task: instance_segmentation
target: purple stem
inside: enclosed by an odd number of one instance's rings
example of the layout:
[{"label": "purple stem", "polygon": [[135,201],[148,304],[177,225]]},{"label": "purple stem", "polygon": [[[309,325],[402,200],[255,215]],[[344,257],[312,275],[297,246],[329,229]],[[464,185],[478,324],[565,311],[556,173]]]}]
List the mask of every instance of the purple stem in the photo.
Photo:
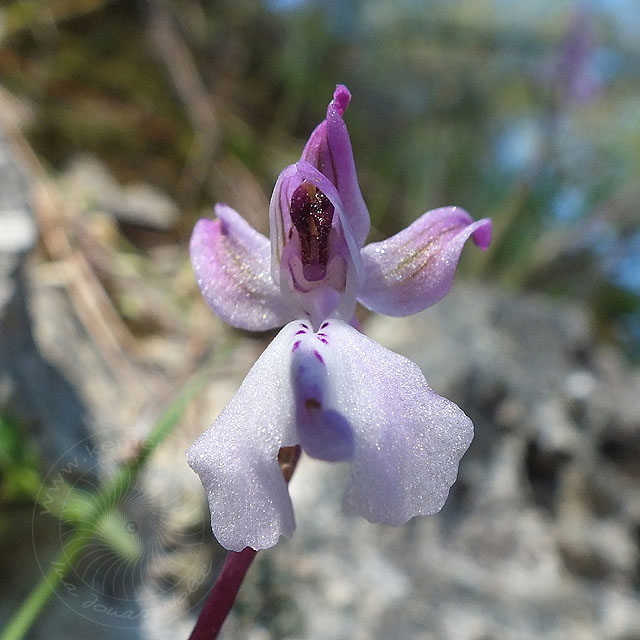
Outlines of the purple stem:
[{"label": "purple stem", "polygon": [[216,638],[225,620],[233,605],[242,582],[258,551],[248,547],[239,552],[229,551],[222,569],[205,603],[189,640],[212,640]]},{"label": "purple stem", "polygon": [[[189,640],[215,640],[234,603],[243,580],[257,553],[254,549],[248,547],[239,552],[229,551],[222,569],[202,609]],[[282,473],[287,484],[291,478],[301,454],[301,450],[298,446],[280,448],[278,460]]]}]

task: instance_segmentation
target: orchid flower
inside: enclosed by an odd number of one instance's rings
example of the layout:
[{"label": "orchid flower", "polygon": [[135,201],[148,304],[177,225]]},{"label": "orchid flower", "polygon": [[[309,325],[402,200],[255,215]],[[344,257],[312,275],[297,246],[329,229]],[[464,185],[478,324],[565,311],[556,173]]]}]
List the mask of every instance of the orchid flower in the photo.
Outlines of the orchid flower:
[{"label": "orchid flower", "polygon": [[350,477],[342,507],[349,514],[358,514],[372,522],[399,525],[418,515],[439,512],[457,475],[458,463],[473,438],[473,423],[455,404],[433,392],[416,364],[372,341],[353,326],[357,300],[371,310],[394,316],[413,314],[436,303],[449,291],[462,247],[470,236],[481,249],[489,247],[492,226],[488,219],[474,222],[466,211],[452,206],[429,211],[394,237],[364,246],[371,223],[357,180],[350,139],[342,117],[352,97],[346,87],[338,85],[324,120],[312,133],[298,162],[284,169],[276,183],[270,205],[270,240],[256,231],[227,204],[216,205],[216,220],[200,219],[194,230],[189,249],[198,284],[209,306],[230,325],[255,332],[285,325],[246,376],[238,391],[213,424],[190,448],[186,457],[207,490],[213,532],[220,543],[229,550],[262,549],[274,546],[282,535],[290,537],[295,527],[293,508],[277,459],[280,448],[299,445],[308,456],[326,461],[350,463]]}]

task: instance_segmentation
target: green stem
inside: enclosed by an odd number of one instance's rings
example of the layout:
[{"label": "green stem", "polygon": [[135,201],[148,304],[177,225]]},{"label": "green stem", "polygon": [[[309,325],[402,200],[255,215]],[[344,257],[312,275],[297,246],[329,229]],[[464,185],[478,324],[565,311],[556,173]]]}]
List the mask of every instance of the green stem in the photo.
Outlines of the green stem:
[{"label": "green stem", "polygon": [[[19,640],[23,638],[43,607],[46,603],[60,580],[55,573],[58,571],[58,558],[49,571],[30,593],[19,609],[14,615],[2,634],[2,640]],[[64,554],[60,553],[59,558]]]},{"label": "green stem", "polygon": [[22,640],[55,590],[64,580],[83,549],[90,539],[92,531],[83,530],[75,533],[69,542],[52,563],[48,571],[29,594],[21,606],[12,618],[0,637],[0,640]]}]

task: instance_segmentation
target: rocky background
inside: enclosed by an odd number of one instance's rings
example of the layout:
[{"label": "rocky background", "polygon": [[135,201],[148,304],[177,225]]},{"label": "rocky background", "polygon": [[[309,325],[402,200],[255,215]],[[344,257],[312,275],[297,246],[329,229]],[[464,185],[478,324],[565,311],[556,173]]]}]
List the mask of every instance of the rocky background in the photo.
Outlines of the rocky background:
[{"label": "rocky background", "polygon": [[[269,189],[282,166],[295,159],[337,76],[359,91],[361,114],[349,119],[363,188],[374,219],[373,240],[392,233],[430,206],[456,201],[495,220],[496,240],[486,255],[468,246],[455,287],[445,300],[421,314],[402,319],[360,314],[365,333],[417,362],[434,390],[458,403],[475,423],[476,435],[443,512],[391,529],[344,516],[339,508],[347,469],[303,458],[290,485],[298,524],[294,537],[257,556],[221,638],[255,640],[640,640],[640,387],[637,276],[637,132],[628,116],[639,51],[620,24],[596,12],[591,31],[584,16],[563,5],[562,22],[544,1],[537,17],[500,11],[478,31],[465,18],[472,5],[459,0],[455,16],[440,8],[426,19],[427,47],[407,25],[418,17],[391,16],[381,3],[346,3],[342,12],[311,1],[289,14],[266,3],[140,2],[51,3],[46,20],[19,1],[0,6],[0,357],[0,627],[6,625],[46,572],[61,571],[75,535],[85,527],[89,541],[34,620],[26,638],[185,639],[226,554],[211,536],[203,489],[184,461],[184,451],[225,405],[272,336],[233,332],[211,313],[199,296],[186,253],[192,222],[217,200],[227,200],[265,231]],[[89,529],[92,498],[138,458],[150,434],[166,433],[136,478],[120,488],[109,507]],[[400,87],[391,98],[382,85],[394,81]]]}]

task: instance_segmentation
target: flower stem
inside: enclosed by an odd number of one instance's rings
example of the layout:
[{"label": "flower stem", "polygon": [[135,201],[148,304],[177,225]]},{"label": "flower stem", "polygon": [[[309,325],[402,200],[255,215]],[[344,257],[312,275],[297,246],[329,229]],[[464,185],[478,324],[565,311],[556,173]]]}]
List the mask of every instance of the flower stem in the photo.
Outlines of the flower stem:
[{"label": "flower stem", "polygon": [[189,640],[211,640],[216,638],[225,620],[233,605],[242,582],[257,552],[248,546],[243,551],[237,552],[229,551],[222,569],[205,603]]},{"label": "flower stem", "polygon": [[[239,552],[229,551],[222,569],[209,594],[191,634],[188,640],[215,640],[234,603],[243,580],[257,553],[254,549],[248,547]],[[290,481],[301,454],[301,450],[299,446],[281,448],[277,459],[286,482]]]}]

